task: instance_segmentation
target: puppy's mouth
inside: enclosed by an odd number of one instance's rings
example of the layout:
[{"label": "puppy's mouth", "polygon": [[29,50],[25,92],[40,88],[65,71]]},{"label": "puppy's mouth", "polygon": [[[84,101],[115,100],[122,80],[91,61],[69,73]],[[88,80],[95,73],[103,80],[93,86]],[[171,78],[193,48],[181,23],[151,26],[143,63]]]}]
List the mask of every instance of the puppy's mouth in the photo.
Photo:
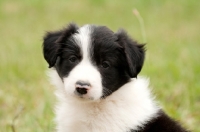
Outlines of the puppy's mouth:
[{"label": "puppy's mouth", "polygon": [[[79,92],[76,90],[75,89],[74,94],[78,99],[85,100],[94,100],[94,97],[87,96],[89,95],[84,91],[86,90],[81,89]],[[87,94],[81,94],[82,93],[86,93]],[[80,92],[81,90],[81,93]]]}]

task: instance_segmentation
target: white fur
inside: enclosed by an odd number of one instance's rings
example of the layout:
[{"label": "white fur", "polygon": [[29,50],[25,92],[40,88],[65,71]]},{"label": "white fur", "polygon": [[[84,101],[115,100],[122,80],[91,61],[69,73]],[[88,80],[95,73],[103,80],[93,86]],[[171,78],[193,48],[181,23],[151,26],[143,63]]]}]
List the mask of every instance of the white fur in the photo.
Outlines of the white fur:
[{"label": "white fur", "polygon": [[125,132],[131,129],[137,130],[139,126],[141,127],[147,122],[153,118],[155,118],[157,113],[159,109],[154,101],[148,86],[149,83],[147,79],[140,77],[136,79],[132,79],[131,81],[120,88],[105,99],[87,102],[78,100],[73,97],[68,95],[64,90],[64,86],[56,71],[52,69],[50,76],[54,84],[57,88],[56,95],[58,98],[58,103],[56,109],[56,114],[57,132]]},{"label": "white fur", "polygon": [[[77,34],[73,35],[74,38],[76,42],[79,46],[81,50],[83,57],[80,63],[74,68],[72,70],[68,76],[63,79],[65,91],[67,94],[74,95],[74,92],[76,88],[75,85],[77,81],[81,81],[88,82],[91,84],[91,87],[86,94],[82,96],[85,99],[91,99],[95,100],[100,98],[101,97],[103,93],[103,89],[101,79],[102,81],[101,76],[99,72],[95,66],[94,67],[90,61],[89,52],[90,40],[91,29],[90,25],[86,25],[79,29]],[[76,95],[78,99],[80,97]]]},{"label": "white fur", "polygon": [[85,99],[91,99],[95,100],[100,98],[102,96],[103,90],[101,82],[101,78],[100,74],[95,67],[91,65],[92,64],[88,62],[84,60],[78,64],[70,73],[68,77],[63,78],[65,90],[67,94],[69,94],[73,96],[77,96],[77,98],[81,98],[79,96],[74,94],[75,89],[76,89],[75,85],[77,81],[82,81],[89,82],[91,84],[91,88],[88,90],[87,94],[81,96]]},{"label": "white fur", "polygon": [[88,50],[90,43],[90,35],[92,31],[90,30],[92,30],[90,25],[86,25],[82,27],[81,27],[75,35],[73,35],[73,39],[74,37],[76,42],[79,46],[80,47],[81,47],[83,54],[83,59],[87,60],[85,59],[87,59],[88,62],[89,60],[88,61],[89,56],[88,52],[89,48]]}]

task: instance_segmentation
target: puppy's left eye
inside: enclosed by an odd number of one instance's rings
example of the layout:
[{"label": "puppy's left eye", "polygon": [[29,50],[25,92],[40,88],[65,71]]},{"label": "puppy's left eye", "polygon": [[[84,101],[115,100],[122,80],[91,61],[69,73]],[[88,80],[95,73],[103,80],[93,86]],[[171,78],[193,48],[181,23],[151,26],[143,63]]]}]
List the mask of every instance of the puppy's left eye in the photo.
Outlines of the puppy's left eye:
[{"label": "puppy's left eye", "polygon": [[100,65],[104,68],[105,68],[105,69],[110,67],[109,63],[105,61]]},{"label": "puppy's left eye", "polygon": [[72,63],[77,61],[79,59],[75,56],[71,56],[69,59],[70,63],[71,61]]}]

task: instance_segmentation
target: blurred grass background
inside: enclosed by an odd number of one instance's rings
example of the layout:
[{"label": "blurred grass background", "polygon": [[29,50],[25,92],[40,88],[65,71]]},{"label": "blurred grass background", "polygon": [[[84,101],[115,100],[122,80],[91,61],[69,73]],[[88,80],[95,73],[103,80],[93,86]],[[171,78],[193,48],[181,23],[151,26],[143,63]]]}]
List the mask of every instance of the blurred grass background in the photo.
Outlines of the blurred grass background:
[{"label": "blurred grass background", "polygon": [[[145,64],[141,74],[150,77],[152,86],[155,94],[166,112],[182,123],[188,128],[196,132],[200,132],[200,62],[199,51],[200,53],[200,1],[195,0],[191,1],[187,0],[164,0],[160,1],[156,0],[151,0],[147,1],[141,0],[128,0],[124,1],[110,0],[60,0],[56,1],[42,0],[0,0],[0,132],[12,132],[11,124],[14,124],[16,132],[54,132],[53,113],[53,107],[55,102],[55,98],[53,94],[54,88],[49,83],[45,73],[47,69],[47,65],[42,56],[42,37],[46,31],[60,29],[70,22],[75,22],[79,25],[90,23],[101,25],[106,25],[115,31],[119,28],[123,28],[132,36],[140,42],[143,40],[140,26],[136,17],[132,12],[133,8],[137,8],[144,20],[147,38],[147,55]],[[20,116],[12,123],[16,115]]]}]

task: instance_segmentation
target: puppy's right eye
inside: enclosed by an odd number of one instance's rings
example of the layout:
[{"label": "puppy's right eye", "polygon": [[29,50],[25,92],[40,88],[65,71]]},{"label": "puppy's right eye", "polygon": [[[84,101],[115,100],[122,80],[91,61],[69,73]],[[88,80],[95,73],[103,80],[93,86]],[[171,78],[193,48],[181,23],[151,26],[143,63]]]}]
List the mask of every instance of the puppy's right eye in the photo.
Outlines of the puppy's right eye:
[{"label": "puppy's right eye", "polygon": [[69,61],[73,63],[77,61],[79,59],[75,56],[71,56],[69,59]]},{"label": "puppy's right eye", "polygon": [[110,67],[109,63],[105,61],[104,61],[101,66],[106,69]]}]

